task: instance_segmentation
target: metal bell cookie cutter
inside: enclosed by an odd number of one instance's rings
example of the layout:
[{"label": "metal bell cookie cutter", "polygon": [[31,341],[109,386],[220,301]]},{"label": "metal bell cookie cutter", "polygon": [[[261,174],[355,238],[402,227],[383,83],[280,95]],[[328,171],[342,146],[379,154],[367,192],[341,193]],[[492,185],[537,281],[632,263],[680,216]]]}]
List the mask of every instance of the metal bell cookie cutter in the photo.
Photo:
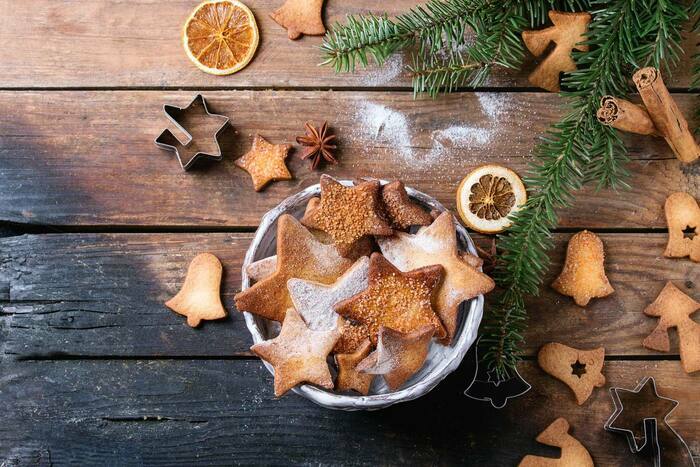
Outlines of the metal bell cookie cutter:
[{"label": "metal bell cookie cutter", "polygon": [[523,379],[516,369],[512,370],[504,376],[498,376],[495,371],[491,370],[480,364],[478,355],[479,341],[477,341],[474,352],[475,360],[475,373],[473,379],[464,393],[468,397],[475,400],[490,402],[494,408],[499,409],[504,408],[509,399],[518,397],[525,394],[531,389],[531,385]]},{"label": "metal bell cookie cutter", "polygon": [[[211,113],[208,109],[206,102],[202,95],[198,94],[186,107],[178,107],[166,104],[163,106],[163,110],[169,120],[180,130],[186,135],[187,141],[183,144],[169,129],[165,129],[155,140],[155,144],[159,147],[171,151],[175,153],[181,166],[184,170],[188,170],[195,162],[201,158],[207,158],[219,161],[223,159],[223,156],[220,144],[220,136],[229,122],[229,118],[222,115]],[[193,136],[184,126],[181,122],[183,115],[188,113],[203,113],[207,118],[211,118],[219,121],[220,125],[216,131],[211,135],[216,145],[216,151],[213,153],[198,151],[193,154],[187,154],[186,150],[193,141]]]}]

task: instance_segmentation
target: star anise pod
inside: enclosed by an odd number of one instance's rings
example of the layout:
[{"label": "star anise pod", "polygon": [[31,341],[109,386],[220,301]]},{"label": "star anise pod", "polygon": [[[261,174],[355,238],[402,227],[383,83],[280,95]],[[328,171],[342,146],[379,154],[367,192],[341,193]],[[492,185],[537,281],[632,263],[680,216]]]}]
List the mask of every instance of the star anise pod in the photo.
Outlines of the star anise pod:
[{"label": "star anise pod", "polygon": [[322,159],[334,164],[337,163],[332,151],[336,149],[336,145],[329,144],[335,140],[336,136],[328,133],[328,129],[327,122],[324,122],[320,128],[316,129],[311,122],[305,122],[305,135],[296,137],[296,142],[304,147],[300,156],[302,160],[311,158],[311,169],[314,170],[318,167]]}]

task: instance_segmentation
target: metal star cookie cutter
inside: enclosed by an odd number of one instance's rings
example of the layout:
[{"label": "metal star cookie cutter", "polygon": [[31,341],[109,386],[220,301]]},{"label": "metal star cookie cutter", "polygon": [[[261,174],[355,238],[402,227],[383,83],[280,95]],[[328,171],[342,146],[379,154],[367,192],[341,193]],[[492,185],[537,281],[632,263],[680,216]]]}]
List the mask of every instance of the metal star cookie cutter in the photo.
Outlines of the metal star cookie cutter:
[{"label": "metal star cookie cutter", "polygon": [[485,402],[489,402],[495,409],[501,409],[506,406],[509,399],[520,397],[526,393],[531,389],[531,385],[518,373],[517,369],[513,369],[512,373],[508,373],[506,377],[499,377],[494,370],[490,370],[484,366],[479,364],[479,359],[478,352],[480,337],[475,346],[474,356],[475,360],[475,369],[474,376],[466,390],[464,391],[464,395],[472,399]]},{"label": "metal star cookie cutter", "polygon": [[[668,418],[679,404],[677,400],[661,396],[658,392],[654,377],[645,377],[634,390],[616,387],[610,388],[610,392],[615,408],[613,413],[604,425],[605,430],[616,433],[621,433],[625,435],[631,452],[635,454],[646,454],[651,456],[655,467],[663,465],[683,465],[695,467],[695,462],[686,441],[668,424]],[[625,404],[621,398],[620,393],[626,394],[630,397],[640,398],[637,402],[638,408],[628,408],[627,412],[632,411],[636,427],[643,428],[641,437],[636,436],[635,431],[630,426],[624,427],[615,425],[621,417],[625,417]],[[655,408],[644,399],[651,396],[658,401],[664,401],[668,411],[662,417],[654,414],[654,416],[638,415],[637,411],[647,413]]]},{"label": "metal star cookie cutter", "polygon": [[[187,141],[183,144],[167,127],[154,141],[158,147],[174,152],[183,170],[187,170],[191,168],[195,162],[201,158],[207,158],[219,161],[223,159],[223,155],[220,143],[220,138],[230,119],[228,117],[210,112],[202,95],[198,94],[194,98],[186,107],[178,107],[167,104],[163,105],[163,110],[169,120],[187,137]],[[206,117],[216,119],[221,122],[219,127],[212,135],[216,145],[216,153],[198,151],[188,156],[185,161],[185,151],[192,143],[194,138],[181,122],[183,114],[196,111],[203,112]]]}]

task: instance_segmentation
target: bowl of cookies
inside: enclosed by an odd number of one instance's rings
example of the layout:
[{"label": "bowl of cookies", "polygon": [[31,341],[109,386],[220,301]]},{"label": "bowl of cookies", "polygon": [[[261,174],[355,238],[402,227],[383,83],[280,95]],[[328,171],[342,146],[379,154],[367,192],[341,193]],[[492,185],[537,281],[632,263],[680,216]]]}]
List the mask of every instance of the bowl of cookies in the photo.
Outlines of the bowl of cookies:
[{"label": "bowl of cookies", "polygon": [[255,345],[251,347],[274,376],[274,392],[278,398],[290,390],[324,407],[345,410],[375,410],[423,396],[457,368],[476,338],[484,307],[483,295],[493,289],[494,281],[481,271],[482,262],[466,229],[434,198],[397,182],[369,179],[357,181],[338,180],[324,174],[319,183],[286,199],[263,217],[245,257],[242,273],[242,291],[235,296],[237,309],[243,312]]}]

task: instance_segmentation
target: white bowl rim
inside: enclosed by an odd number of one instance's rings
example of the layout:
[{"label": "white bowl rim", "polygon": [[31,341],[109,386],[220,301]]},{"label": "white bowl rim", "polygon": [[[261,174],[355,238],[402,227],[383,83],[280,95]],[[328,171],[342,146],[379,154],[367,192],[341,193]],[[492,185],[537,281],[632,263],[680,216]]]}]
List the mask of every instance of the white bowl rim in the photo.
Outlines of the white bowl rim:
[{"label": "white bowl rim", "polygon": [[[450,357],[443,360],[420,380],[405,388],[385,394],[376,394],[367,396],[342,394],[335,393],[307,384],[295,387],[292,391],[323,407],[340,410],[376,410],[388,407],[397,403],[413,400],[426,394],[447,376],[458,368],[467,352],[476,339],[480,323],[483,316],[484,298],[482,294],[468,301],[468,313],[462,311],[463,319],[457,332],[456,339],[451,345],[454,349]],[[248,265],[253,262],[256,252],[269,228],[274,225],[278,218],[300,202],[320,193],[320,184],[315,184],[287,198],[264,215],[247,251],[242,268],[242,290],[246,290],[250,285],[250,279],[246,271]],[[419,191],[407,186],[406,191],[410,197],[441,211],[448,211],[443,205],[433,198]],[[255,344],[266,340],[256,322],[256,318],[253,314],[243,311],[246,324]],[[455,218],[456,232],[471,254],[478,256],[476,248],[469,234],[462,224]],[[274,368],[266,361],[262,360],[269,372],[274,376]],[[354,181],[337,179],[345,186],[352,186]],[[382,185],[390,182],[379,179]],[[430,345],[441,345],[433,341]]]}]

